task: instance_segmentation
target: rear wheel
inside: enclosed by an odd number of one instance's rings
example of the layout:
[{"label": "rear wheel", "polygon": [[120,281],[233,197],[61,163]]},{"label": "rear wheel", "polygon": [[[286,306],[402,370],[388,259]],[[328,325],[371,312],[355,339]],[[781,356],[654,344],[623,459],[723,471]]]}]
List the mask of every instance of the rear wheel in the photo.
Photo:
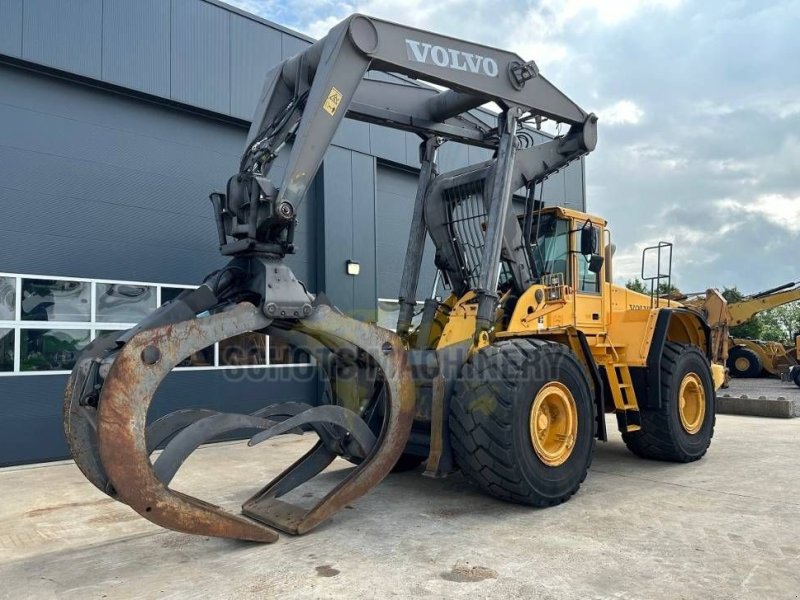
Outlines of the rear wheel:
[{"label": "rear wheel", "polygon": [[595,433],[594,405],[586,373],[582,365],[570,350],[562,345],[535,339],[515,339],[498,342],[473,355],[464,367],[454,390],[449,420],[451,441],[456,461],[466,477],[485,491],[504,500],[541,507],[559,504],[574,494],[586,476],[592,457]]},{"label": "rear wheel", "polygon": [[713,436],[715,421],[715,393],[711,371],[707,358],[696,347],[672,342],[666,342],[661,364],[661,407],[656,409],[641,409],[641,431],[623,433],[623,440],[633,453],[644,458],[677,462],[690,462],[701,458],[706,452]]},{"label": "rear wheel", "polygon": [[730,350],[727,362],[727,366],[732,376],[742,378],[753,378],[758,376],[762,373],[763,366],[757,353],[746,347],[737,346]]}]

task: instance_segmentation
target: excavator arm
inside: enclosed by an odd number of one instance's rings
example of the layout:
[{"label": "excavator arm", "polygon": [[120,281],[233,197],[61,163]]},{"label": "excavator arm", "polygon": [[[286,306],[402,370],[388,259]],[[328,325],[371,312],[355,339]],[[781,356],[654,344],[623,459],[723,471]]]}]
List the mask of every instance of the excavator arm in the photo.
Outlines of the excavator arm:
[{"label": "excavator arm", "polygon": [[[267,542],[276,540],[276,530],[303,534],[369,490],[387,475],[406,448],[420,400],[412,376],[408,337],[426,234],[437,246],[437,264],[453,289],[475,288],[479,302],[476,338],[493,325],[501,257],[511,266],[515,283],[521,290],[534,279],[519,222],[510,209],[512,193],[520,187],[529,188],[593,149],[596,143],[596,116],[586,113],[542,76],[534,63],[507,52],[355,14],[332,29],[326,37],[269,71],[237,173],[228,181],[226,192],[212,194],[220,250],[231,262],[127,331],[95,339],[76,363],[64,397],[64,425],[72,456],[87,478],[100,489],[155,523],[178,531]],[[344,316],[322,297],[310,294],[282,259],[294,250],[295,215],[344,117],[418,133],[421,138],[421,167],[400,293],[401,313],[397,333]],[[250,415],[191,409],[176,411],[152,422],[147,413],[155,391],[171,370],[196,351],[248,332],[265,334],[302,348],[312,356],[325,381],[322,397],[310,403],[272,403]],[[194,448],[218,436],[242,429],[252,431],[251,445],[288,432],[313,431],[320,440],[309,452],[244,504],[241,517],[170,488],[172,477]],[[290,493],[329,466],[339,456],[358,465],[337,485],[312,507],[288,501]],[[438,173],[437,149],[448,140],[494,150],[492,160],[450,173]],[[526,122],[550,119],[570,126],[566,134],[540,144],[523,143]],[[469,247],[459,236],[453,213],[469,205],[475,210]],[[444,86],[443,90],[402,80],[365,78],[369,71],[381,71]],[[469,111],[490,101],[500,109],[493,124]],[[275,168],[277,155],[288,152],[284,168]],[[481,270],[465,264],[468,253]],[[165,446],[156,460],[153,450]]]}]

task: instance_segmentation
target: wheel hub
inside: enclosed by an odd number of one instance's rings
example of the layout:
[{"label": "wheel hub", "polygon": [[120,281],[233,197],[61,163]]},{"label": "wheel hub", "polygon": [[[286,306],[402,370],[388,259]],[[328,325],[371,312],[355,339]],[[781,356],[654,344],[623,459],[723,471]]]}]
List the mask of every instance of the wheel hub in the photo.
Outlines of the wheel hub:
[{"label": "wheel hub", "polygon": [[735,361],[735,366],[738,371],[742,372],[746,372],[750,366],[750,362],[747,358],[743,357],[738,357]]},{"label": "wheel hub", "polygon": [[678,401],[679,415],[682,426],[687,433],[692,434],[696,434],[702,426],[705,416],[705,391],[700,377],[695,373],[687,373],[684,377],[679,388]]},{"label": "wheel hub", "polygon": [[569,458],[572,452],[577,434],[577,407],[573,396],[567,387],[559,382],[549,382],[539,390],[532,404],[529,422],[531,442],[534,450],[537,455],[544,464],[554,467],[561,465]]}]

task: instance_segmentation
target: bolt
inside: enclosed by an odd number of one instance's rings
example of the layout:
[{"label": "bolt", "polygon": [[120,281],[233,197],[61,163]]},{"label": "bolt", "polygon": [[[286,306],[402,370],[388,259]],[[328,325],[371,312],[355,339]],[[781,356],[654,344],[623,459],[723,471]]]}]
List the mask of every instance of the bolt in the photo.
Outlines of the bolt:
[{"label": "bolt", "polygon": [[161,355],[159,349],[154,346],[147,346],[142,350],[141,355],[141,359],[145,364],[149,365],[153,365],[159,362]]},{"label": "bolt", "polygon": [[274,303],[270,303],[266,305],[265,309],[267,313],[267,314],[272,315],[276,313],[278,308],[276,304]]},{"label": "bolt", "polygon": [[393,349],[391,343],[389,342],[385,342],[382,346],[382,351],[384,355],[388,355],[392,353]]}]

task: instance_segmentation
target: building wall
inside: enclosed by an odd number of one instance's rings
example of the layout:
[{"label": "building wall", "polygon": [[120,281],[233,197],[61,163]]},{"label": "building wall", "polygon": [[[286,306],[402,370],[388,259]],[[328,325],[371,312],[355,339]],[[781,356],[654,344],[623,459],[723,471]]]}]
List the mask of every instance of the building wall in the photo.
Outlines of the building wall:
[{"label": "building wall", "polygon": [[[236,169],[250,119],[266,70],[310,44],[308,38],[211,0],[0,0],[0,207],[0,273],[193,285],[225,262],[216,249],[216,232],[207,194],[222,188]],[[345,120],[299,213],[296,254],[287,261],[312,291],[323,291],[341,308],[369,321],[377,318],[378,301],[396,298],[416,184],[419,139],[415,135]],[[155,414],[193,403],[247,413],[275,399],[312,401],[318,386],[309,368],[283,365],[260,368],[183,371],[170,375],[161,390]],[[54,459],[68,455],[59,421],[66,374],[0,374],[0,465]],[[578,161],[545,185],[545,201],[583,207],[583,169]],[[450,143],[441,150],[441,171],[487,159],[487,151]],[[419,293],[427,293],[433,276],[432,252],[428,251]],[[347,260],[359,261],[362,273],[356,278],[344,274]],[[401,86],[412,83],[381,75]],[[0,316],[0,332],[10,324]]]}]

